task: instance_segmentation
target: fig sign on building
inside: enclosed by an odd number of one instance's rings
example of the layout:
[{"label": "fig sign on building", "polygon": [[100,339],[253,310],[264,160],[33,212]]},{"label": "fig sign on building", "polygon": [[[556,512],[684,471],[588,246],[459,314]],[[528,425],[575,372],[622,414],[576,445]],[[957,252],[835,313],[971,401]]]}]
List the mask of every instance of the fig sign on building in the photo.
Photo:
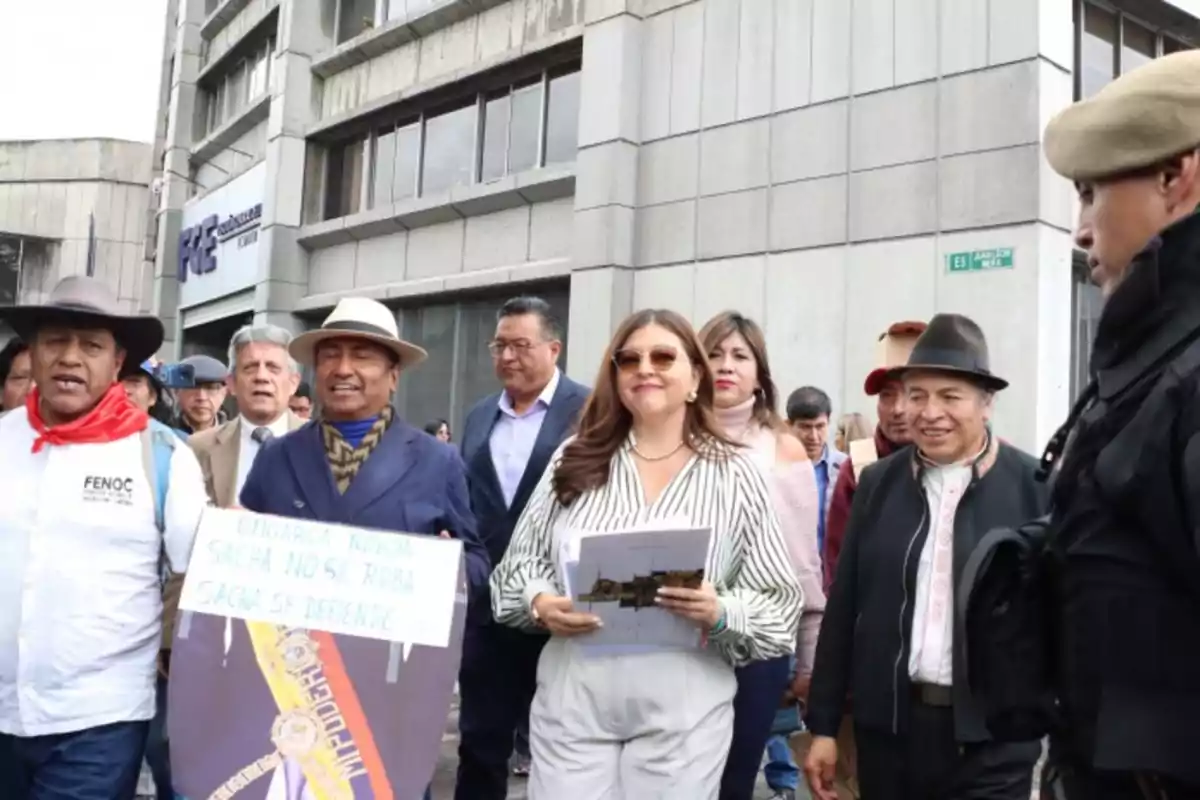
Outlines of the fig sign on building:
[{"label": "fig sign on building", "polygon": [[995,248],[991,249],[950,253],[945,256],[947,273],[960,273],[977,272],[998,269],[1011,269],[1014,265],[1014,248]]}]

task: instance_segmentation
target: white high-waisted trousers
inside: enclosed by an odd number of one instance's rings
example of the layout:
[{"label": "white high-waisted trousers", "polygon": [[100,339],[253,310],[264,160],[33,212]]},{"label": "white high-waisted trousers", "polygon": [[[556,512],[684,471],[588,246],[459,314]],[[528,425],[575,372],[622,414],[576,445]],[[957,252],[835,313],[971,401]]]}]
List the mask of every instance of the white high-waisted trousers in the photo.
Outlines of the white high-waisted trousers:
[{"label": "white high-waisted trousers", "polygon": [[732,734],[733,706],[736,683],[733,668],[716,654],[706,650],[596,656],[584,653],[573,641],[553,636],[542,652],[537,671],[537,688],[530,714],[531,775],[529,781],[529,800],[704,800],[717,797]]}]

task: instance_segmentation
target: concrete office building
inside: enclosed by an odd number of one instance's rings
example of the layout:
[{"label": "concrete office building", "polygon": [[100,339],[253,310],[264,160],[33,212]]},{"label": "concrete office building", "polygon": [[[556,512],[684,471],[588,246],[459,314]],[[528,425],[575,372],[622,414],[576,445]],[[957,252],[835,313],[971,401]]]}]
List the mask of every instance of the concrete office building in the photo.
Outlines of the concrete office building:
[{"label": "concrete office building", "polygon": [[69,275],[86,274],[90,241],[95,276],[107,282],[130,311],[150,300],[153,255],[147,256],[146,241],[152,161],[150,144],[107,139],[0,142],[0,305],[41,302],[59,280]]},{"label": "concrete office building", "polygon": [[396,306],[403,332],[431,350],[431,360],[401,383],[400,410],[414,422],[446,415],[457,425],[469,404],[494,386],[486,348],[497,304],[517,291],[537,291],[559,306],[569,330],[567,372],[591,382],[614,324],[635,308],[668,305],[699,322],[732,307],[763,322],[782,391],[810,382],[828,389],[839,410],[872,410],[860,391],[877,335],[890,321],[958,310],[979,319],[990,337],[995,370],[1013,382],[999,403],[997,424],[1006,437],[1031,449],[1043,443],[1066,411],[1095,312],[1095,297],[1072,276],[1072,188],[1050,172],[1040,154],[1041,130],[1055,111],[1142,59],[1199,41],[1193,1],[1120,0],[1117,7],[1081,0],[180,0],[169,21],[164,160],[154,301],[179,352],[222,348],[236,325],[250,318],[297,327],[314,324],[343,295],[366,294]]}]

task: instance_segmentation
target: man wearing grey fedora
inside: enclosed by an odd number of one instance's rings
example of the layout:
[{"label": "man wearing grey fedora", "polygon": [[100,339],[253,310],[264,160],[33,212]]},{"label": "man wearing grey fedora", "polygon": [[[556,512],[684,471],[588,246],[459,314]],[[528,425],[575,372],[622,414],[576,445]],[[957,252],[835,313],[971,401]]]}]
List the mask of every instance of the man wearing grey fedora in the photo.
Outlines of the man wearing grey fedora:
[{"label": "man wearing grey fedora", "polygon": [[161,635],[160,565],[164,553],[173,571],[185,571],[206,499],[199,465],[187,446],[167,448],[166,486],[158,486],[147,460],[153,446],[148,414],[132,404],[118,380],[124,362],[142,363],[162,345],[163,327],[158,318],[126,314],[104,284],[90,278],[72,277],[60,282],[44,305],[0,308],[0,315],[29,345],[35,385],[23,407],[0,418],[0,485],[5,486],[5,502],[0,504],[0,786],[5,800],[128,800],[134,798],[150,719],[154,716],[156,663]]},{"label": "man wearing grey fedora", "polygon": [[994,437],[989,425],[995,395],[1009,384],[990,370],[986,339],[975,321],[957,314],[938,314],[930,322],[898,374],[904,385],[908,426],[915,444],[865,468],[860,477],[819,636],[806,719],[814,737],[804,769],[817,800],[833,800],[838,733],[851,695],[862,800],[933,798],[983,798],[1028,800],[1039,742],[993,742],[977,701],[964,679],[966,659],[954,589],[974,546],[994,527],[1016,525],[1045,511],[1046,489],[1035,480],[1038,461]]}]

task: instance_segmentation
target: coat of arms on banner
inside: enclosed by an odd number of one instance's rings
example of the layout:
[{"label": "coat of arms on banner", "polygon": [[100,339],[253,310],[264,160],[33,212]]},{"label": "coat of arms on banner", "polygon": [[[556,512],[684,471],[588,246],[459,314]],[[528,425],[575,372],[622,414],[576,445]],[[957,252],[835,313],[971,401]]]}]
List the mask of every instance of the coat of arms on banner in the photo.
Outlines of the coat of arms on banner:
[{"label": "coat of arms on banner", "polygon": [[182,596],[171,664],[169,730],[175,790],[189,800],[419,800],[433,775],[459,666],[467,603],[461,543],[428,536],[408,535],[209,508],[201,523]]}]

